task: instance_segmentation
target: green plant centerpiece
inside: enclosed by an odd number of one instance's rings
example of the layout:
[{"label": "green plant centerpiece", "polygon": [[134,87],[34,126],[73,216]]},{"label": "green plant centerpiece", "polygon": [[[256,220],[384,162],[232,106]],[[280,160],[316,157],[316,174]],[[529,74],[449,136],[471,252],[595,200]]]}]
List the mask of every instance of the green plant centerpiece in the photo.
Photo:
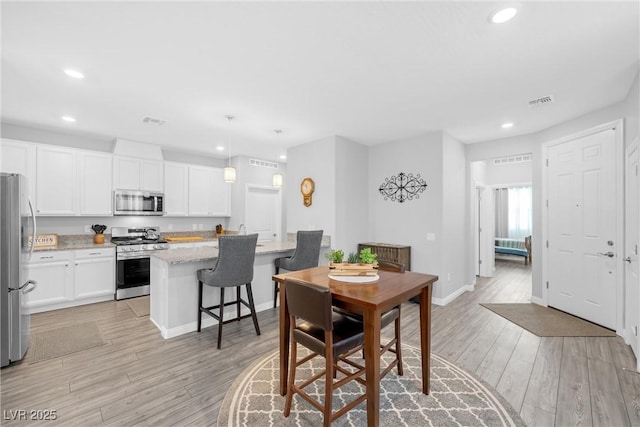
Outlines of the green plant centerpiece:
[{"label": "green plant centerpiece", "polygon": [[358,254],[355,252],[351,252],[348,254],[347,261],[348,263],[352,264],[356,264],[360,262],[360,260]]},{"label": "green plant centerpiece", "polygon": [[360,251],[359,258],[360,263],[365,264],[371,264],[375,266],[377,266],[378,262],[377,261],[377,254],[373,253],[372,254],[371,248],[364,248]]},{"label": "green plant centerpiece", "polygon": [[325,256],[329,261],[330,264],[341,263],[343,262],[344,254],[343,250],[339,249],[331,249]]}]

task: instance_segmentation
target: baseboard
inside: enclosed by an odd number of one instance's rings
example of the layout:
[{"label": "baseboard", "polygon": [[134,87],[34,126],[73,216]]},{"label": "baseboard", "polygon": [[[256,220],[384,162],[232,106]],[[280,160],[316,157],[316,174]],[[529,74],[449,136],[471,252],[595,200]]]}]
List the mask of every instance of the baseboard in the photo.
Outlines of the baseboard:
[{"label": "baseboard", "polygon": [[545,301],[541,298],[532,296],[530,299],[530,302],[534,304],[541,305],[539,306],[547,307],[547,305]]},{"label": "baseboard", "polygon": [[439,306],[444,306],[448,304],[464,293],[467,292],[471,292],[475,290],[475,279],[472,284],[464,286],[458,289],[454,292],[450,294],[443,298],[432,298],[432,303]]},{"label": "baseboard", "polygon": [[[188,333],[193,332],[197,330],[197,323],[196,321],[171,328],[161,328],[151,317],[151,320],[160,331],[163,338],[168,339]],[[207,315],[203,315],[202,320],[201,328],[204,329],[218,324],[217,320]],[[270,309],[273,309],[273,303],[272,301],[264,303],[255,306],[257,313],[263,311]],[[231,307],[226,309],[223,320],[231,320],[236,317],[235,307]],[[241,315],[246,315],[250,314],[249,309],[243,306],[241,311]],[[246,320],[251,321],[251,319],[244,319]]]}]

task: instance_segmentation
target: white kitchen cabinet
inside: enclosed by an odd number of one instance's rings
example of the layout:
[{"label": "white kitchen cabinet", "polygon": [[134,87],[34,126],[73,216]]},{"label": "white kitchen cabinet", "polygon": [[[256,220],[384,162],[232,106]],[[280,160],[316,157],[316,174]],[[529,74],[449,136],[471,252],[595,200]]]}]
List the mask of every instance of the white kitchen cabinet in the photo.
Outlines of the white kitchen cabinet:
[{"label": "white kitchen cabinet", "polygon": [[115,258],[113,249],[100,249],[96,250],[90,249],[88,250],[79,250],[75,251],[74,272],[74,299],[78,300],[106,296],[112,298],[115,293]]},{"label": "white kitchen cabinet", "polygon": [[223,181],[223,168],[212,168],[212,190],[211,194],[213,201],[213,216],[219,217],[230,216],[230,184]]},{"label": "white kitchen cabinet", "polygon": [[29,196],[34,208],[36,207],[36,145],[32,143],[7,139],[0,139],[0,169],[2,172],[22,174],[27,177],[29,190]]},{"label": "white kitchen cabinet", "polygon": [[165,198],[164,200],[165,216],[187,216],[189,212],[188,198],[189,194],[189,165],[181,163],[164,162],[164,176],[165,180],[164,193]]},{"label": "white kitchen cabinet", "polygon": [[28,299],[26,305],[31,313],[47,311],[98,302],[112,300],[115,294],[115,248],[99,248],[68,251],[36,251],[27,265],[27,278],[38,282],[36,289],[26,295]]},{"label": "white kitchen cabinet", "polygon": [[189,199],[188,203],[190,216],[213,216],[213,211],[212,182],[213,177],[212,168],[203,166],[192,166],[189,166]]},{"label": "white kitchen cabinet", "polygon": [[78,182],[79,186],[78,197],[78,215],[108,216],[112,215],[112,154],[88,151],[78,151]]},{"label": "white kitchen cabinet", "polygon": [[37,282],[36,289],[26,295],[27,299],[26,306],[30,308],[31,312],[46,311],[46,307],[51,306],[55,307],[67,304],[73,300],[74,296],[73,285],[73,255],[71,251],[44,251],[42,252],[35,252],[27,267],[27,278]]},{"label": "white kitchen cabinet", "polygon": [[36,213],[40,215],[76,215],[75,203],[76,199],[76,150],[53,146],[37,145],[36,190],[37,204]]},{"label": "white kitchen cabinet", "polygon": [[113,161],[113,183],[114,189],[135,190],[158,192],[162,192],[164,187],[163,170],[163,161],[148,160],[119,156],[114,156]]},{"label": "white kitchen cabinet", "polygon": [[203,166],[189,166],[189,216],[229,216],[229,191],[228,184],[223,181],[223,169]]}]

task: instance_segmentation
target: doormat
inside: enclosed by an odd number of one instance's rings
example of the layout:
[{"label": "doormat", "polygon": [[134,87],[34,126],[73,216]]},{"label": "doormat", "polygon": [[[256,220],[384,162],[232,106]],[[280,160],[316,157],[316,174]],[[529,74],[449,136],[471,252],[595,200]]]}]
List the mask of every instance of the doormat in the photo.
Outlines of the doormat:
[{"label": "doormat", "polygon": [[615,332],[595,324],[552,308],[545,307],[531,303],[512,303],[508,304],[490,303],[479,304],[534,334],[541,337],[611,337],[616,336]]},{"label": "doormat", "polygon": [[105,342],[96,323],[94,322],[88,322],[36,333],[31,336],[31,343],[28,353],[29,363],[31,364],[73,353],[95,347],[104,345]]},{"label": "doormat", "polygon": [[140,297],[128,299],[126,301],[127,304],[138,317],[142,317],[150,315],[150,301],[149,296],[144,296]]}]

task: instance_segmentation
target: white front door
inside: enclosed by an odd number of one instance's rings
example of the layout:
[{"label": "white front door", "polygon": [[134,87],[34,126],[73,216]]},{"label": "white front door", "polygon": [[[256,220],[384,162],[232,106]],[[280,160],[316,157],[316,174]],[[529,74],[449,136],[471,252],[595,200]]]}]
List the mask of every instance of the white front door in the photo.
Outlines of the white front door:
[{"label": "white front door", "polygon": [[638,249],[640,242],[640,197],[638,141],[637,139],[629,147],[626,152],[625,159],[625,247],[624,255],[625,259],[625,320],[626,340],[633,350],[638,360],[638,368],[640,371],[640,358],[638,354],[639,347],[638,338],[638,326],[640,322],[640,281]]},{"label": "white front door", "polygon": [[280,189],[271,187],[252,185],[247,186],[245,205],[245,224],[247,229],[247,233],[259,233],[259,240],[281,240],[281,204]]},{"label": "white front door", "polygon": [[549,305],[611,329],[616,329],[616,247],[622,247],[622,242],[616,242],[617,221],[616,178],[616,136],[614,130],[610,129],[548,147],[547,189],[548,199],[548,273]]}]

